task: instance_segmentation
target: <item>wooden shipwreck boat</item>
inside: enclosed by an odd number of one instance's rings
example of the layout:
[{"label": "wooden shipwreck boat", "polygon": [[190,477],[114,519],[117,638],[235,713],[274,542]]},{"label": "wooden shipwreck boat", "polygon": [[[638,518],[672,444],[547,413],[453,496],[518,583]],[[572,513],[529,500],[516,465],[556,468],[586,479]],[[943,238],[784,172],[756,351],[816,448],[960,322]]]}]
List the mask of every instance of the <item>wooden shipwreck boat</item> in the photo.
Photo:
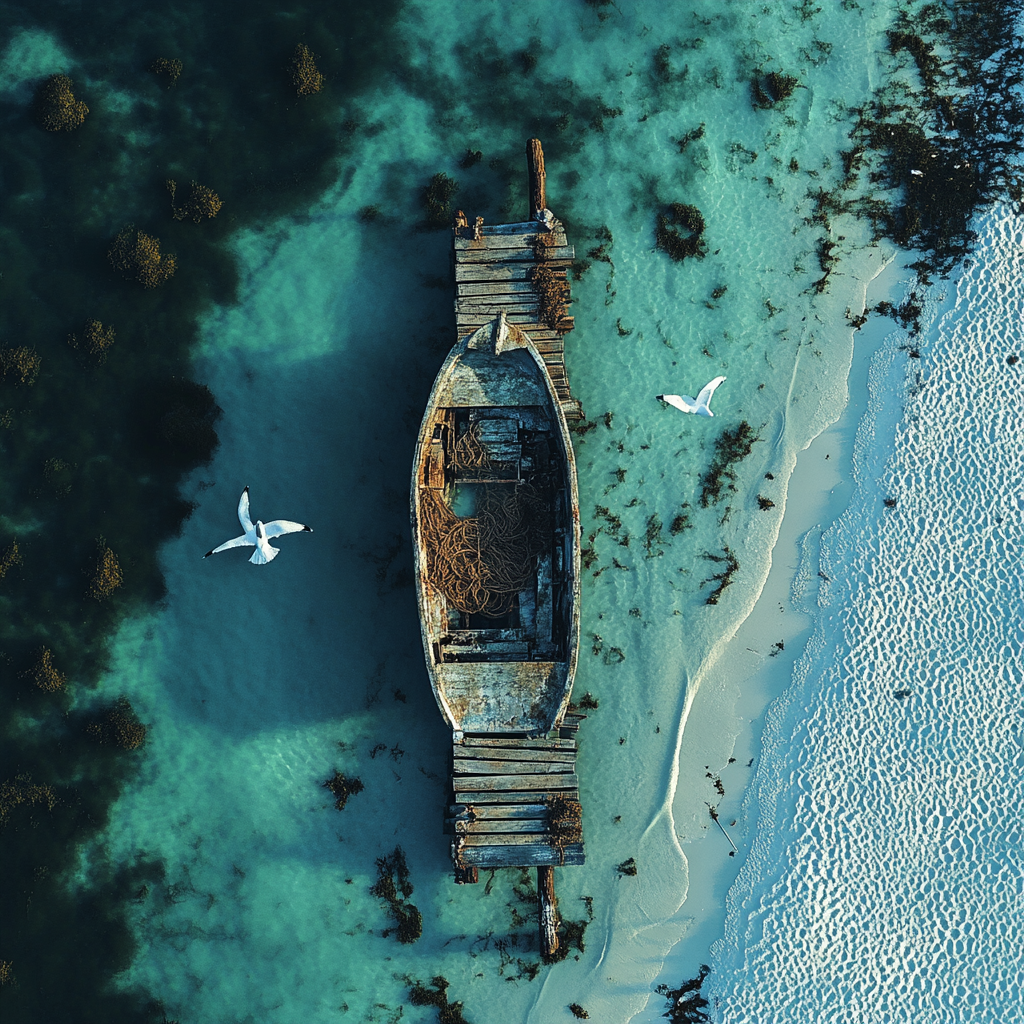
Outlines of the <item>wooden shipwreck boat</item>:
[{"label": "wooden shipwreck boat", "polygon": [[[584,862],[575,741],[580,716],[571,714],[569,702],[578,653],[580,608],[580,529],[575,460],[564,411],[578,411],[563,374],[556,389],[550,370],[551,352],[540,354],[528,331],[552,329],[534,316],[529,266],[543,265],[549,251],[566,247],[536,238],[562,229],[544,205],[543,156],[535,139],[528,150],[533,201],[529,223],[484,228],[479,220],[472,230],[463,216],[455,224],[455,270],[476,262],[497,279],[491,288],[474,291],[474,312],[437,375],[423,420],[414,457],[411,503],[417,589],[424,653],[434,695],[453,735],[452,770],[446,819],[457,882],[476,882],[479,868],[538,867],[542,952],[551,957],[558,947],[552,868]],[[552,268],[546,265],[544,287],[550,291]]]}]

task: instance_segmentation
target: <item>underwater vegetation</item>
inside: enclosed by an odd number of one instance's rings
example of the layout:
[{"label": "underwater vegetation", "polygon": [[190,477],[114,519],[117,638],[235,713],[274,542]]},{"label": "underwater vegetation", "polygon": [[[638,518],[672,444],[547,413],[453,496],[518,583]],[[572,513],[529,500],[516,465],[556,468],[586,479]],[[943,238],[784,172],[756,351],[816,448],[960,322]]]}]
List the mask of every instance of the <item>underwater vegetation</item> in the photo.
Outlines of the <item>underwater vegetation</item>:
[{"label": "underwater vegetation", "polygon": [[177,183],[172,179],[168,179],[166,185],[171,197],[172,216],[177,220],[189,219],[198,224],[204,219],[213,219],[223,206],[220,198],[211,188],[200,184],[193,180],[190,184],[190,193],[180,207],[175,205],[177,190]]},{"label": "underwater vegetation", "polygon": [[140,721],[129,700],[123,696],[86,726],[86,732],[101,744],[113,746],[126,751],[136,750],[144,743],[147,732],[145,725]]},{"label": "underwater vegetation", "polygon": [[720,501],[723,487],[734,490],[735,474],[733,467],[749,455],[753,446],[759,439],[757,434],[745,419],[735,428],[725,429],[716,441],[711,463],[701,480],[701,506],[705,508]]},{"label": "underwater vegetation", "polygon": [[116,590],[121,587],[124,581],[118,558],[106,543],[101,540],[98,546],[99,550],[88,593],[95,601],[104,601],[111,597]]},{"label": "underwater vegetation", "polygon": [[26,346],[0,348],[0,381],[13,380],[17,385],[28,386],[34,383],[39,372],[41,364],[41,357],[35,350]]},{"label": "underwater vegetation", "polygon": [[436,976],[431,979],[430,988],[417,981],[413,984],[410,993],[410,1002],[417,1006],[433,1006],[438,1009],[438,1024],[468,1024],[462,1012],[462,1002],[448,1000],[447,993],[450,983],[442,976]]},{"label": "underwater vegetation", "polygon": [[[110,981],[131,964],[135,947],[127,916],[139,881],[160,866],[109,864],[97,849],[90,882],[77,882],[82,847],[103,834],[111,806],[139,766],[148,711],[110,702],[91,712],[73,713],[72,706],[96,707],[89,693],[109,667],[108,641],[124,617],[146,610],[165,593],[157,552],[192,511],[177,491],[183,474],[206,461],[217,447],[218,402],[207,387],[190,379],[199,320],[214,304],[235,302],[241,277],[228,240],[234,232],[304,207],[335,179],[349,138],[336,130],[338,103],[379,75],[395,7],[392,0],[294,12],[291,44],[280,41],[280,6],[256,0],[246,6],[245,32],[228,31],[218,5],[142,7],[117,1],[99,6],[28,5],[19,16],[33,37],[60,39],[75,74],[44,77],[13,64],[4,71],[29,77],[0,97],[0,151],[6,155],[0,196],[0,452],[0,784],[4,834],[0,846],[0,956],[13,980],[0,987],[0,1018],[7,1024],[70,1020],[156,1024],[169,1016],[147,994]],[[336,88],[336,104],[298,102],[284,69],[297,37],[305,40]],[[180,185],[168,210],[167,179]]]},{"label": "underwater vegetation", "polygon": [[765,75],[757,74],[751,81],[752,102],[755,109],[761,109],[770,108],[792,95],[799,83],[798,78],[775,71],[771,71]]},{"label": "underwater vegetation", "polygon": [[31,670],[31,677],[33,684],[43,691],[52,693],[62,689],[66,681],[66,675],[57,670],[53,663],[53,654],[49,648],[43,647],[40,652],[37,660]]},{"label": "underwater vegetation", "polygon": [[358,777],[347,777],[335,768],[333,776],[321,784],[336,797],[335,806],[339,811],[344,809],[350,796],[359,793],[364,789],[364,785]]},{"label": "underwater vegetation", "polygon": [[[396,921],[398,942],[405,944],[414,943],[422,934],[422,916],[418,908],[409,901],[413,891],[405,856],[401,846],[397,846],[392,853],[379,858],[376,862],[378,879],[369,892],[386,903],[389,914]],[[391,929],[385,929],[382,933],[385,937],[390,934]]]},{"label": "underwater vegetation", "polygon": [[37,122],[45,130],[55,132],[71,131],[81,126],[89,112],[88,105],[74,96],[72,79],[62,74],[54,74],[40,85],[35,97],[34,111]]},{"label": "underwater vegetation", "polygon": [[423,191],[423,201],[427,216],[427,224],[434,228],[446,228],[450,226],[452,220],[453,212],[451,202],[460,189],[460,183],[443,172],[437,172]]},{"label": "underwater vegetation", "polygon": [[183,63],[180,59],[160,57],[155,59],[149,66],[149,72],[167,78],[167,87],[170,88],[178,81],[183,69]]},{"label": "underwater vegetation", "polygon": [[115,343],[115,332],[112,327],[106,326],[99,320],[92,319],[85,322],[80,338],[76,333],[71,333],[68,337],[68,344],[75,349],[82,348],[87,354],[101,361],[105,358],[108,350]]},{"label": "underwater vegetation", "polygon": [[306,45],[301,43],[296,46],[291,64],[291,80],[298,96],[307,96],[320,92],[324,84],[324,76],[317,67],[315,56]]},{"label": "underwater vegetation", "polygon": [[676,1024],[710,1024],[711,1018],[704,1010],[709,1004],[707,999],[701,995],[700,991],[711,970],[707,965],[702,965],[696,977],[684,982],[677,989],[670,989],[665,985],[659,985],[656,991],[668,999],[668,1008],[663,1015]]},{"label": "underwater vegetation", "polygon": [[916,265],[920,274],[944,273],[968,256],[974,237],[969,225],[974,212],[985,205],[1004,201],[1018,209],[1024,197],[1024,170],[1018,157],[1024,148],[1024,101],[1019,86],[1024,47],[1016,28],[1024,6],[1020,0],[966,0],[953,6],[926,4],[913,11],[902,11],[888,34],[889,50],[896,61],[909,56],[913,69],[898,77],[859,113],[858,123],[850,136],[855,148],[846,156],[849,189],[863,176],[873,187],[870,194],[836,200],[837,209],[870,220],[877,237],[887,237],[902,247],[922,248],[928,255]]},{"label": "underwater vegetation", "polygon": [[677,262],[690,257],[703,258],[707,251],[707,246],[704,240],[705,224],[704,217],[698,208],[692,205],[679,203],[671,203],[665,212],[658,214],[655,234],[656,246]]},{"label": "underwater vegetation", "polygon": [[176,266],[176,256],[161,253],[159,240],[128,224],[117,235],[108,253],[108,258],[112,266],[126,278],[136,280],[146,288],[154,288],[164,283],[175,274]]}]

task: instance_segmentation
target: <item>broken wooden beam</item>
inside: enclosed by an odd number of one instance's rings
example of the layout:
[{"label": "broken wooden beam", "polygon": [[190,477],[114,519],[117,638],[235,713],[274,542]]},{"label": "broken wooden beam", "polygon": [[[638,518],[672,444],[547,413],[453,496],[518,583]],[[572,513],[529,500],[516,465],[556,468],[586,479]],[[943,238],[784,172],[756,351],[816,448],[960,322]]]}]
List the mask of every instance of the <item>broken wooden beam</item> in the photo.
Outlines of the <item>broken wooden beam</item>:
[{"label": "broken wooden beam", "polygon": [[540,140],[532,137],[527,144],[527,161],[529,181],[530,221],[536,221],[539,215],[547,208],[546,195],[546,175],[542,145]]},{"label": "broken wooden beam", "polygon": [[539,931],[541,955],[546,962],[554,959],[558,951],[560,942],[558,932],[559,923],[554,885],[553,866],[544,865],[537,868],[539,913]]}]

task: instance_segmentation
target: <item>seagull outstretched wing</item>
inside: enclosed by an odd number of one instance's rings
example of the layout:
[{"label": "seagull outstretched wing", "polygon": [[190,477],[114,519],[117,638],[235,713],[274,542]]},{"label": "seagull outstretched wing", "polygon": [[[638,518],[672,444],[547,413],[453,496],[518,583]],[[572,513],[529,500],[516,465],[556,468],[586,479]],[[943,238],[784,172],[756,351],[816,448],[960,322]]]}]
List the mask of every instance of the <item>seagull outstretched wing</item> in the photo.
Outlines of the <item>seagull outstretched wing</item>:
[{"label": "seagull outstretched wing", "polygon": [[705,386],[700,392],[697,398],[696,406],[706,408],[709,415],[714,415],[710,413],[709,406],[712,396],[719,385],[726,380],[726,376],[719,376],[714,379]]},{"label": "seagull outstretched wing", "polygon": [[206,553],[203,557],[206,558],[214,554],[219,553],[232,548],[247,546],[253,546],[256,542],[250,539],[246,534],[242,536],[226,542]]},{"label": "seagull outstretched wing", "polygon": [[249,488],[247,485],[243,490],[238,507],[238,517],[241,525],[247,534],[254,534],[254,527],[249,514]]},{"label": "seagull outstretched wing", "polygon": [[277,520],[265,524],[264,528],[266,536],[270,538],[281,536],[287,534],[301,532],[313,532],[310,527],[295,522],[283,520]]}]

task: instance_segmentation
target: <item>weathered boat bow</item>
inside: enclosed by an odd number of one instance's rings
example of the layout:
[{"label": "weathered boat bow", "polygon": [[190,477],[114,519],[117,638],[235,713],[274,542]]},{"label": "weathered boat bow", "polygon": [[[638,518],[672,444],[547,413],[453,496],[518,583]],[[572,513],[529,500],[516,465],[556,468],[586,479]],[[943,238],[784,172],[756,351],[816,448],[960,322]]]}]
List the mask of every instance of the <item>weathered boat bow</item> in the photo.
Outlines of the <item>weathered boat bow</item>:
[{"label": "weathered boat bow", "polygon": [[542,951],[552,957],[558,946],[552,867],[584,862],[582,827],[575,762],[578,716],[568,713],[579,642],[580,534],[576,468],[565,412],[578,416],[579,404],[570,396],[561,355],[561,337],[573,324],[565,315],[567,246],[561,226],[547,208],[540,143],[532,139],[527,152],[531,178],[531,222],[470,229],[464,214],[456,218],[454,247],[457,286],[476,276],[472,292],[456,295],[457,340],[436,378],[421,426],[414,460],[411,501],[416,577],[425,660],[436,700],[453,733],[452,774],[446,818],[457,882],[476,882],[479,867],[537,867]]}]

